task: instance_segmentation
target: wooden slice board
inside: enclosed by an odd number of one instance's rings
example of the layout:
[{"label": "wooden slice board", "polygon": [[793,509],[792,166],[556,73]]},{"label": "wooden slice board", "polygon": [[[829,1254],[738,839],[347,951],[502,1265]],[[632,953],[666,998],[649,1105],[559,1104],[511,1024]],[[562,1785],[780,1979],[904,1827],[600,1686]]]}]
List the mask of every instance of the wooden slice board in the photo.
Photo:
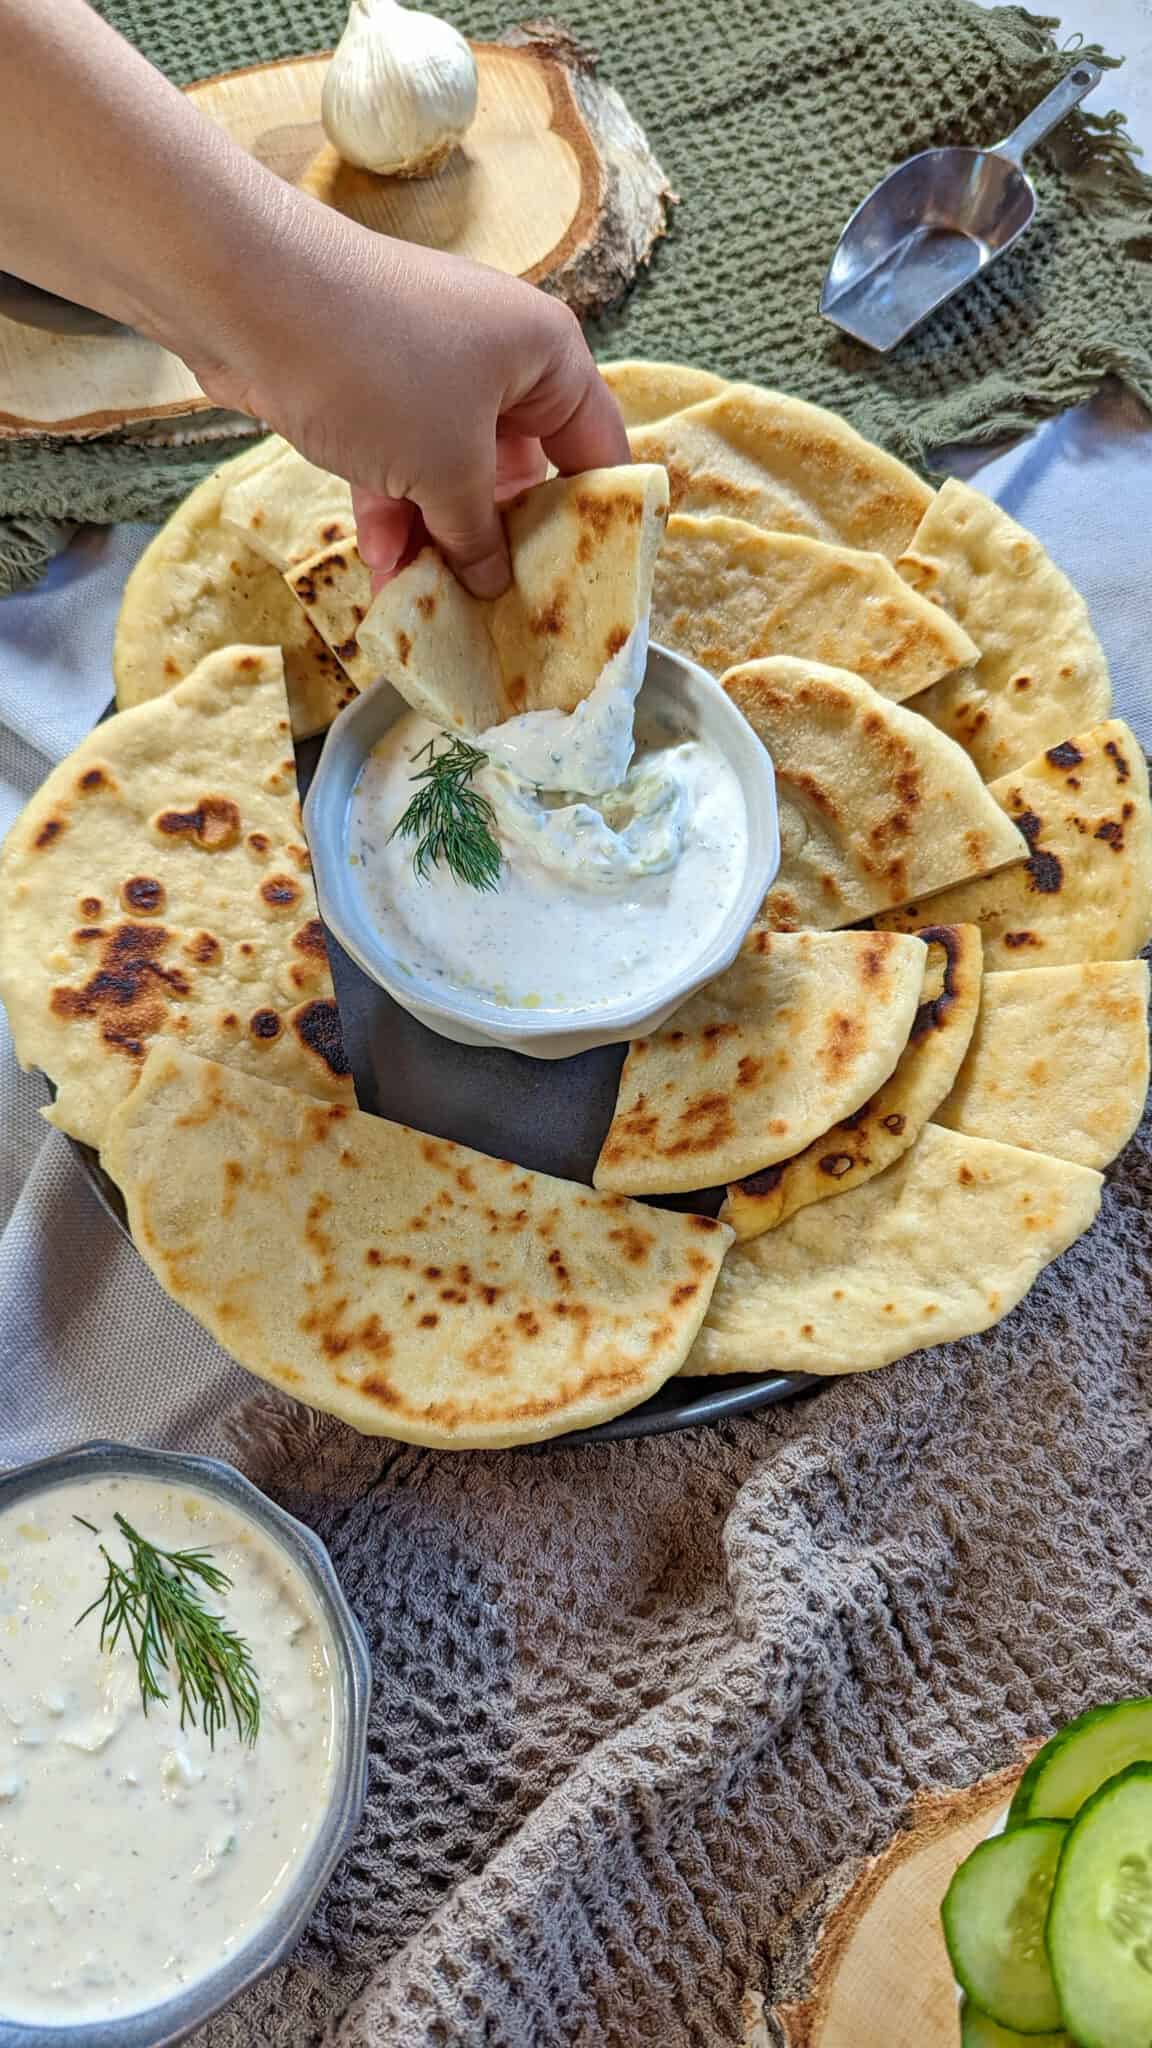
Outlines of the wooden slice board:
[{"label": "wooden slice board", "polygon": [[[640,131],[617,94],[595,78],[593,60],[560,31],[513,30],[504,42],[474,45],[479,74],[478,114],[463,143],[433,179],[387,179],[346,166],[328,144],[320,122],[321,89],[330,52],[209,78],[186,89],[195,104],[275,173],[378,232],[478,260],[552,289],[585,315],[619,294],[663,233],[671,192]],[[76,439],[137,423],[208,411],[211,405],[179,358],[131,334],[63,335],[0,318],[0,436],[60,435]]]},{"label": "wooden slice board", "polygon": [[959,2048],[957,1995],[940,1925],[940,1902],[959,1864],[984,1837],[1012,1799],[1025,1761],[964,1791],[936,1795],[916,1802],[908,1829],[865,1869],[822,1927],[811,1971],[812,1992],[802,2002],[773,2009],[788,2048]]}]

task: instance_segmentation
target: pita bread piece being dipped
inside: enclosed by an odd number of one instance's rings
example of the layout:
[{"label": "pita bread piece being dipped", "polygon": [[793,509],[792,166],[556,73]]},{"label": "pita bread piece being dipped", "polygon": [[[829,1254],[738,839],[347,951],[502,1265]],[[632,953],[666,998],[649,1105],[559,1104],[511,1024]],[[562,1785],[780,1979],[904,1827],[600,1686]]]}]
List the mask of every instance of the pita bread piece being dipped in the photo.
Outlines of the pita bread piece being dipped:
[{"label": "pita bread piece being dipped", "polygon": [[159,1043],[107,1133],[103,1161],[124,1192],[135,1243],[163,1286],[249,1370],[367,1433],[447,1448],[487,1448],[537,1440],[601,1422],[646,1399],[680,1366],[701,1323],[731,1233],[710,1218],[655,1210],[508,1164],[340,1105],[326,1105]]},{"label": "pita bread piece being dipped", "polygon": [[209,656],[168,694],[106,720],[56,767],[10,830],[0,858],[0,987],[21,1064],[43,1070],[58,1091],[46,1118],[74,1138],[99,1147],[110,1112],[133,1087],[152,1039],[160,1033],[223,1061],[340,1103],[354,1100],[299,814],[281,650],[237,647]]},{"label": "pita bread piece being dipped", "polygon": [[355,550],[339,543],[289,572],[287,580],[316,628],[360,688],[384,673],[408,703],[444,730],[474,737],[520,713],[547,709],[569,713],[591,694],[605,668],[646,625],[656,556],[663,536],[668,501],[667,476],[658,467],[637,465],[548,480],[502,508],[512,571],[512,585],[498,600],[475,599],[458,581],[437,548],[429,544],[371,600],[368,574]]},{"label": "pita bread piece being dipped", "polygon": [[487,604],[470,597],[431,548],[384,588],[358,629],[357,643],[418,710],[391,723],[365,759],[351,799],[349,848],[364,909],[393,960],[437,994],[462,991],[486,1005],[536,1012],[542,1037],[547,1018],[653,1004],[687,963],[703,960],[748,889],[749,823],[741,776],[710,722],[664,696],[659,682],[637,703],[647,666],[647,614],[667,491],[662,470],[625,468],[545,483],[506,511],[515,583],[506,597]]},{"label": "pita bread piece being dipped", "polygon": [[802,1148],[811,1137],[860,1107],[895,1068],[912,1028],[921,991],[926,953],[919,940],[897,954],[877,944],[878,933],[774,933],[756,930],[732,966],[675,1011],[663,1029],[632,1044],[622,1073],[616,1109],[593,1177],[596,1187],[640,1195],[688,1191],[753,1172]]}]

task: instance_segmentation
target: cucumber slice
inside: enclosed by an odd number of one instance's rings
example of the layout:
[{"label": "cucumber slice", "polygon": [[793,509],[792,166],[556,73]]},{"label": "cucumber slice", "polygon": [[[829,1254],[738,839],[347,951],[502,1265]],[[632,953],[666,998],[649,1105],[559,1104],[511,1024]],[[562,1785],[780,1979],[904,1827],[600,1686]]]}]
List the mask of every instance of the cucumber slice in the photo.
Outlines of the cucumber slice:
[{"label": "cucumber slice", "polygon": [[1109,1781],[1087,1802],[1068,1831],[1053,1892],[1047,1930],[1047,1947],[1066,2026],[1083,2048],[1147,2048],[1152,2038],[1152,1763],[1139,1762]]},{"label": "cucumber slice", "polygon": [[1074,2048],[1071,2038],[1063,2033],[1047,2033],[1043,2035],[1023,2035],[1002,2027],[967,2000],[962,2011],[961,2048]]},{"label": "cucumber slice", "polygon": [[1103,1783],[1136,1762],[1152,1761],[1152,1699],[1138,1698],[1092,1709],[1073,1720],[1041,1749],[1024,1774],[1010,1808],[1008,1827],[1040,1817],[1071,1819]]},{"label": "cucumber slice", "polygon": [[1064,1822],[1038,1819],[978,1845],[956,1872],[942,1903],[943,1929],[954,1973],[968,1998],[1003,2027],[1028,2035],[1059,2031],[1064,2022],[1049,1969],[1044,1943],[1044,1929],[1054,1875],[1067,1830]]}]

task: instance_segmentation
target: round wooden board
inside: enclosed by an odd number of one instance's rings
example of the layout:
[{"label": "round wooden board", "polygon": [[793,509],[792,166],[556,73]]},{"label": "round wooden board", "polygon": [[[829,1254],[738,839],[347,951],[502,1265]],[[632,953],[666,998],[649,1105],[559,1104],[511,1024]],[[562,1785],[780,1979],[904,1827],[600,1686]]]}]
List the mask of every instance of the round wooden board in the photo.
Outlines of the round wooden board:
[{"label": "round wooden board", "polygon": [[[622,290],[662,233],[671,193],[639,130],[616,93],[595,79],[591,60],[561,32],[513,31],[507,42],[474,45],[479,75],[478,115],[462,144],[433,179],[388,179],[347,166],[328,144],[320,122],[321,89],[330,52],[290,59],[201,81],[186,88],[194,103],[276,174],[377,232],[467,257],[546,286],[586,313]],[[0,316],[0,436],[60,435],[78,439],[136,423],[192,415],[212,408],[185,364],[155,344],[122,330],[92,335],[50,332]]]},{"label": "round wooden board", "polygon": [[811,1970],[812,1991],[802,2002],[773,2009],[788,2048],[958,2048],[959,2032],[956,1989],[940,1926],[939,1905],[957,1866],[984,1837],[1011,1800],[1027,1758],[1020,1763],[965,1790],[931,1796],[915,1802],[909,1826],[880,1857],[867,1864],[851,1889],[823,1924]]},{"label": "round wooden board", "polygon": [[601,166],[575,102],[567,73],[558,65],[541,62],[530,49],[476,45],[479,77],[478,114],[464,141],[434,178],[418,179],[384,178],[346,164],[327,141],[320,120],[321,90],[329,59],[327,53],[224,75],[187,89],[194,103],[261,162],[289,182],[372,229],[414,243],[462,255],[534,281],[553,270],[593,221],[599,205]]}]

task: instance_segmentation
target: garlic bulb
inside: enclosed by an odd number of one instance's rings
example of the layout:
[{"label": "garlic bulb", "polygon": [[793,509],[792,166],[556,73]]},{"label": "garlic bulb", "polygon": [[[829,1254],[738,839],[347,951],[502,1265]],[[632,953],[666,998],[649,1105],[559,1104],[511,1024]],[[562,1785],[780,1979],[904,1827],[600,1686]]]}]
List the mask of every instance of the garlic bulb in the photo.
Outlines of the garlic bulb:
[{"label": "garlic bulb", "polygon": [[346,162],[377,172],[406,177],[429,175],[439,167],[471,124],[477,104],[477,73],[474,57],[464,37],[436,16],[404,7],[395,0],[352,0],[348,21],[328,69],[323,87],[321,117],[328,139]]}]

